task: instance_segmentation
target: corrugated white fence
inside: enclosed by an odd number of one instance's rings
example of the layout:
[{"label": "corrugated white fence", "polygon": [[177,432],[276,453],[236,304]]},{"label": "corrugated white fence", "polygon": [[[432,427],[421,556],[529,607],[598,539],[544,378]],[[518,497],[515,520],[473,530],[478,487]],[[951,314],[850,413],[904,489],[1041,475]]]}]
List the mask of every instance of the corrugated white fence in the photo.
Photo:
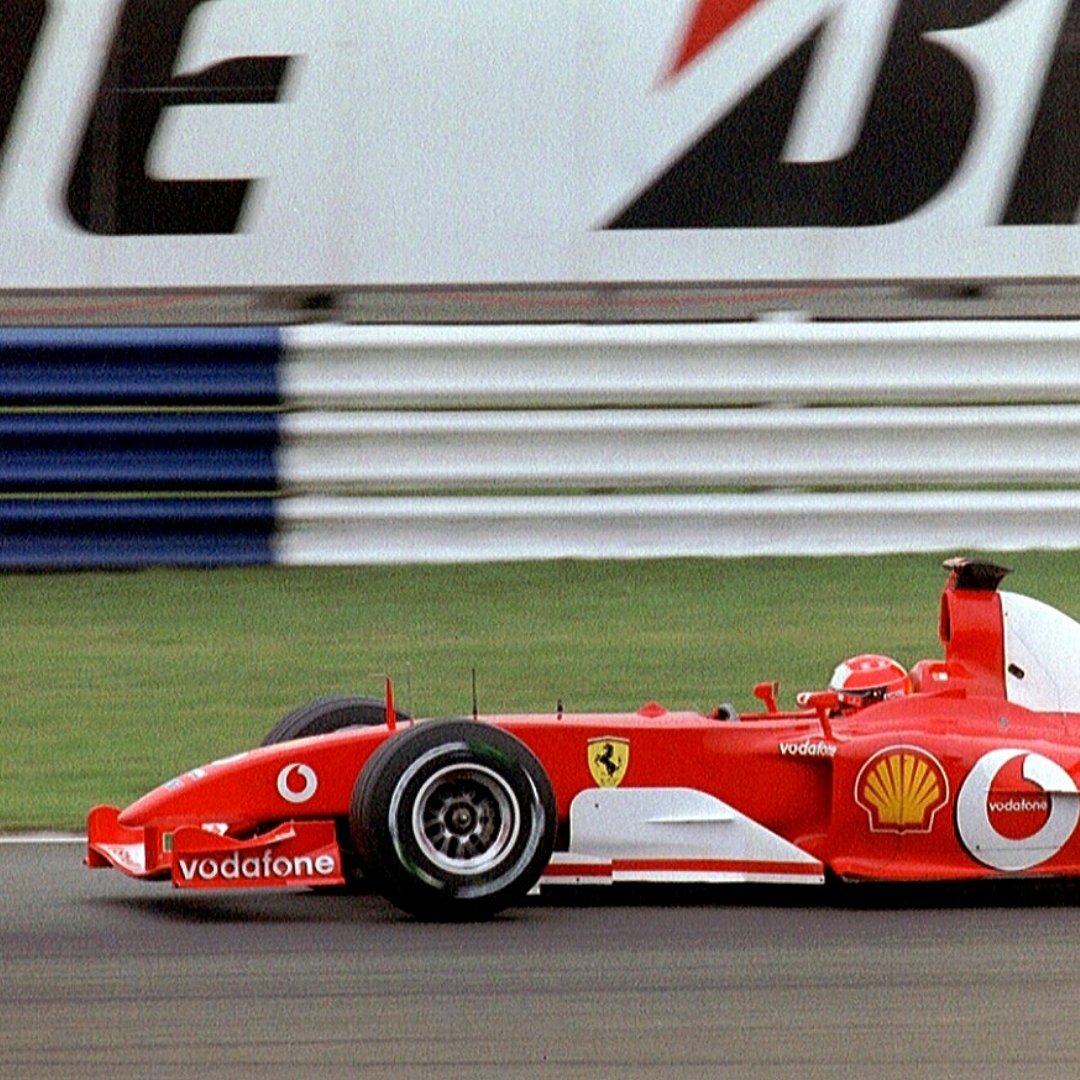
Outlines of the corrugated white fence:
[{"label": "corrugated white fence", "polygon": [[334,563],[619,556],[794,554],[1080,546],[1080,322],[825,323],[769,321],[743,324],[598,326],[300,327],[287,330],[282,392],[294,411],[283,419],[278,471],[286,492],[279,509],[279,562]]}]

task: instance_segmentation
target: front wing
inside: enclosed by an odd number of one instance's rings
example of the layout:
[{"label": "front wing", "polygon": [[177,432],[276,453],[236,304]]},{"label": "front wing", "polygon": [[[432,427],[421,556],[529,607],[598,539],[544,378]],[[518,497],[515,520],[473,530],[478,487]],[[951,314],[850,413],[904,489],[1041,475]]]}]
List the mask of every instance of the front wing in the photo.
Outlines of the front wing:
[{"label": "front wing", "polygon": [[333,821],[285,822],[267,833],[237,840],[209,827],[183,826],[170,833],[151,828],[131,828],[119,825],[117,808],[101,805],[89,813],[86,865],[92,868],[115,868],[135,878],[170,878],[174,886],[190,889],[320,887],[345,885],[341,854]]}]

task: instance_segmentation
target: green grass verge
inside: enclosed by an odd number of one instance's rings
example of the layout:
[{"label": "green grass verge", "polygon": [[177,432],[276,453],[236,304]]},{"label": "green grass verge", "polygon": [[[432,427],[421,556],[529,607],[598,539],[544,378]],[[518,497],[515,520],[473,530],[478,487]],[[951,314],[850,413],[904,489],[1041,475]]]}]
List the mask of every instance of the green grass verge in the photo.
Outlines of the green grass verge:
[{"label": "green grass verge", "polygon": [[[785,703],[800,689],[823,686],[839,658],[862,650],[888,651],[907,663],[939,653],[936,624],[940,556],[922,555],[847,559],[771,559],[521,563],[452,567],[184,571],[0,576],[5,631],[1,648],[5,692],[0,779],[0,829],[80,827],[88,806],[103,800],[123,804],[181,770],[257,743],[282,714],[313,696],[351,692],[380,694],[382,673],[394,677],[399,704],[421,715],[465,714],[470,710],[472,668],[476,669],[482,711],[550,710],[560,699],[570,711],[632,709],[652,697],[674,708],[708,709],[723,701],[751,708],[754,682],[780,677]],[[1009,586],[1080,615],[1078,555],[1073,553],[1010,554],[1002,560],[1018,569]]]}]

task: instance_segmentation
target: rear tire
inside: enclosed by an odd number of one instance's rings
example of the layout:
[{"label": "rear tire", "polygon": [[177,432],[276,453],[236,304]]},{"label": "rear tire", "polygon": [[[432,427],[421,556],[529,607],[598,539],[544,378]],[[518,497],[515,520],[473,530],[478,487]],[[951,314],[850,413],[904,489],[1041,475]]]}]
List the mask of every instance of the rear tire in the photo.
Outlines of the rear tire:
[{"label": "rear tire", "polygon": [[554,843],[556,820],[554,796],[546,773],[532,752],[517,738],[491,725],[466,720],[427,721],[389,738],[369,759],[355,784],[350,811],[352,835],[365,876],[402,910],[426,919],[455,920],[486,918],[522,900],[537,881],[550,859]]},{"label": "rear tire", "polygon": [[[359,696],[332,696],[319,698],[302,705],[285,716],[269,731],[260,744],[265,747],[294,739],[329,734],[349,727],[360,726],[380,726],[386,723],[386,702],[376,698]],[[397,713],[398,720],[407,721],[411,719],[407,714]]]}]

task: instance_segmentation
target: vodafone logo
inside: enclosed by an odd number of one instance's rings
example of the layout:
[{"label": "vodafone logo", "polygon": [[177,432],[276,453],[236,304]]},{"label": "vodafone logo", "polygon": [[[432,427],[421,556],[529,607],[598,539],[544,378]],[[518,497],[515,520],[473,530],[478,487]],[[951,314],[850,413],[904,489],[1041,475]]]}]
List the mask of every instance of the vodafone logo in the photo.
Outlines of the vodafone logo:
[{"label": "vodafone logo", "polygon": [[779,752],[782,757],[823,758],[834,758],[837,752],[837,746],[828,742],[807,740],[799,742],[779,742]]},{"label": "vodafone logo", "polygon": [[978,760],[961,787],[956,804],[957,829],[964,846],[975,859],[995,869],[1008,872],[1023,871],[1044,862],[1056,854],[1072,837],[1080,817],[1077,785],[1061,766],[1043,755],[1018,749],[1004,748],[986,753]]},{"label": "vodafone logo", "polygon": [[303,803],[313,798],[318,786],[318,780],[316,774],[308,765],[297,763],[291,763],[283,768],[279,773],[277,779],[277,790],[280,796],[286,801],[293,804]]},{"label": "vodafone logo", "polygon": [[234,852],[221,857],[180,858],[177,863],[180,883],[244,883],[281,880],[332,878],[339,875],[337,860],[330,854],[291,857],[266,851],[259,855],[244,855]]}]

